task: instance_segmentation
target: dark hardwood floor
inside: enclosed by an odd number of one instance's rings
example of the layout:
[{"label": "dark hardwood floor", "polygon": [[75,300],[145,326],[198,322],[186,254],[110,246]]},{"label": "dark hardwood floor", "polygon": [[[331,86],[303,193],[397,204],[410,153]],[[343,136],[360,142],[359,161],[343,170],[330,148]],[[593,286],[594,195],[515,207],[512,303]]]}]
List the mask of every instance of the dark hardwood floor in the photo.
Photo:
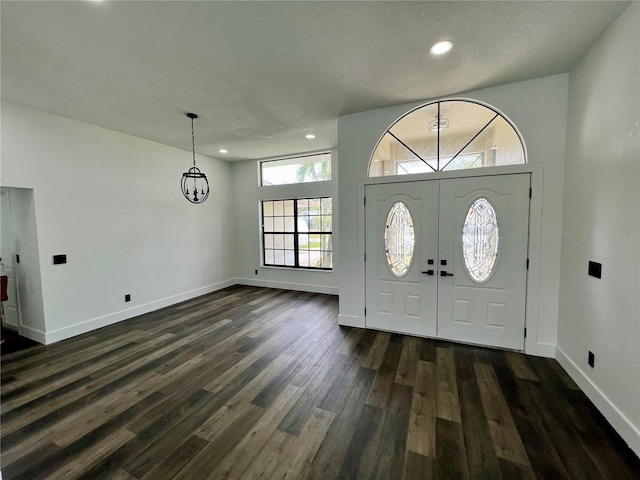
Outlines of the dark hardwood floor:
[{"label": "dark hardwood floor", "polygon": [[0,344],[0,354],[4,355],[22,350],[39,345],[37,342],[22,336],[18,334],[18,332],[10,328],[6,328],[3,324],[1,329],[2,333],[2,340]]},{"label": "dark hardwood floor", "polygon": [[337,297],[250,287],[233,287],[50,346],[38,346],[2,356],[1,427],[2,478],[6,479],[212,479],[235,478],[260,479],[520,479],[640,479],[640,463],[555,361],[506,352],[361,329],[342,328],[337,325]]}]

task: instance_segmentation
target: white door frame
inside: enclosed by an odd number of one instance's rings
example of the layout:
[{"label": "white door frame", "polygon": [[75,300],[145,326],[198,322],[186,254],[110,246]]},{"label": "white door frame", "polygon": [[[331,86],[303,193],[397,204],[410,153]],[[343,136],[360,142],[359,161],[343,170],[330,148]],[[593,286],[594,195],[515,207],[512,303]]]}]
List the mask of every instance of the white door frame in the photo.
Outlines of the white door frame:
[{"label": "white door frame", "polygon": [[[400,184],[418,181],[516,174],[517,173],[531,173],[532,198],[530,204],[528,257],[530,261],[527,276],[526,305],[525,318],[527,329],[524,353],[548,357],[555,357],[555,346],[548,347],[544,344],[538,343],[539,315],[539,304],[541,273],[542,219],[543,206],[542,199],[544,166],[540,163],[529,163],[520,165],[491,167],[447,172],[443,171],[423,174],[359,178],[358,183],[358,191],[359,205],[364,207],[365,189],[365,185],[396,183]],[[358,255],[361,260],[363,278],[366,278],[364,258],[365,252],[365,219],[363,207],[358,217]],[[364,297],[361,311],[364,311]]]},{"label": "white door frame", "polygon": [[10,259],[4,258],[3,264],[5,269],[5,273],[8,277],[8,290],[9,299],[4,306],[4,314],[6,320],[7,312],[7,303],[11,302],[15,304],[16,317],[17,323],[4,322],[6,326],[16,329],[20,334],[22,329],[22,323],[18,275],[18,268],[16,268],[16,242],[13,224],[13,213],[10,190],[3,186],[1,194],[4,198],[5,211],[3,213],[9,217],[2,220],[2,224],[9,227],[9,238],[4,239],[10,243],[9,253]]}]

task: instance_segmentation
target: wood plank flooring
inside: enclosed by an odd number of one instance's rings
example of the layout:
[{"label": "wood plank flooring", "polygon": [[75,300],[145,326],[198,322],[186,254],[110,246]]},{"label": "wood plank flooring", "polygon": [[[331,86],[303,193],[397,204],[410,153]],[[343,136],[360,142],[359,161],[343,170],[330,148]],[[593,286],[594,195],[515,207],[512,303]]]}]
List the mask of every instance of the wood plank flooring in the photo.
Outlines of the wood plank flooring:
[{"label": "wood plank flooring", "polygon": [[1,465],[3,479],[261,479],[598,479],[640,479],[640,463],[555,361],[506,352],[337,325],[337,298],[325,295],[236,286],[49,346],[38,346],[2,356],[1,413]]}]

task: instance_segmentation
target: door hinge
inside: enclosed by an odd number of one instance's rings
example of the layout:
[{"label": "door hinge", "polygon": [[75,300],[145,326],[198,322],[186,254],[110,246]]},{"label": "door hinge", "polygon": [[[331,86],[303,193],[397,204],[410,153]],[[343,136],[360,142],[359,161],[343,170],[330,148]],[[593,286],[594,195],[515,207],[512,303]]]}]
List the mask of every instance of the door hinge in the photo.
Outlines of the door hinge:
[{"label": "door hinge", "polygon": [[364,310],[364,314],[366,317],[367,311],[366,306]]},{"label": "door hinge", "polygon": [[530,186],[529,191],[529,197],[531,200],[532,196],[532,189]]},{"label": "door hinge", "polygon": [[524,331],[524,336],[526,339],[527,335],[527,329],[525,326]]},{"label": "door hinge", "polygon": [[366,197],[364,197],[364,204],[366,207]]},{"label": "door hinge", "polygon": [[526,264],[526,269],[529,270],[529,267],[530,261],[531,260],[527,259]]},{"label": "door hinge", "polygon": [[364,255],[364,260],[366,263],[366,252]]}]

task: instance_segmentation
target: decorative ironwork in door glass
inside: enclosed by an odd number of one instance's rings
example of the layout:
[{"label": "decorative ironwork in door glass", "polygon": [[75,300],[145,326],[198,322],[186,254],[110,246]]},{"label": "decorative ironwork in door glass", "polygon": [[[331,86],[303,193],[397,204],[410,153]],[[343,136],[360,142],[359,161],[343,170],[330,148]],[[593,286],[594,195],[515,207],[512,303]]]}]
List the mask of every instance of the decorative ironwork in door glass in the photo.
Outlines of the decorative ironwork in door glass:
[{"label": "decorative ironwork in door glass", "polygon": [[495,267],[499,248],[499,231],[496,212],[488,199],[480,197],[469,208],[463,227],[462,238],[462,247],[465,266],[471,278],[478,283],[483,283],[489,279]]},{"label": "decorative ironwork in door glass", "polygon": [[413,258],[415,243],[415,237],[412,217],[406,204],[398,200],[391,208],[387,217],[384,235],[385,235],[385,245],[386,259],[389,267],[393,275],[399,278],[404,276],[408,272]]}]

